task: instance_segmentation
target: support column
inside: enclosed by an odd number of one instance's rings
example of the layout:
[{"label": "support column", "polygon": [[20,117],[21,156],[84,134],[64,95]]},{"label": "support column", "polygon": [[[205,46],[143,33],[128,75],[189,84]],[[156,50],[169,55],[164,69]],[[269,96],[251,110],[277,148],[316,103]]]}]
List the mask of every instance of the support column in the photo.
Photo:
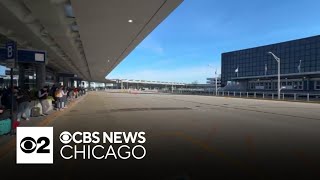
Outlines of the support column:
[{"label": "support column", "polygon": [[71,86],[69,87],[74,87],[75,85],[75,80],[74,79],[70,79],[70,84]]},{"label": "support column", "polygon": [[18,83],[21,88],[26,88],[25,75],[25,65],[20,63],[19,66],[19,78]]},{"label": "support column", "polygon": [[60,83],[60,77],[57,72],[55,75],[55,82],[56,84]]},{"label": "support column", "polygon": [[36,85],[37,89],[40,89],[45,86],[46,77],[46,73],[45,64],[36,64]]},{"label": "support column", "polygon": [[88,81],[88,87],[91,88],[91,81]]},{"label": "support column", "polygon": [[67,87],[68,85],[69,78],[67,77],[63,77],[63,86]]}]

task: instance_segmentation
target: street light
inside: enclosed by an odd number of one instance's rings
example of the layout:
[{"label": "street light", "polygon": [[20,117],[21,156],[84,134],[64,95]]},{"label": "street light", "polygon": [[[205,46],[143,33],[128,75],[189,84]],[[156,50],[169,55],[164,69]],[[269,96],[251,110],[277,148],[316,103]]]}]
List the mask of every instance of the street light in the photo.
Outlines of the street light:
[{"label": "street light", "polygon": [[[216,97],[218,93],[217,84],[217,70],[216,68],[215,75],[215,85]],[[207,65],[212,68],[214,68],[209,64]]]},{"label": "street light", "polygon": [[275,55],[274,53],[270,52],[267,53],[271,54],[278,63],[278,98],[280,101],[280,94],[281,90],[280,83],[280,58]]},{"label": "street light", "polygon": [[301,64],[302,60],[299,61],[298,70],[300,74],[301,72]]}]

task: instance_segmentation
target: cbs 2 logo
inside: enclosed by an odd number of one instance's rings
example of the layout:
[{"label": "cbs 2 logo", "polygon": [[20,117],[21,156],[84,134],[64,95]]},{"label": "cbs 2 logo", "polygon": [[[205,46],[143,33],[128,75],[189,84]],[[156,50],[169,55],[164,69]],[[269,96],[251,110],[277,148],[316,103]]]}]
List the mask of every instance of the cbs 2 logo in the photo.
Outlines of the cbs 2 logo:
[{"label": "cbs 2 logo", "polygon": [[[26,137],[22,139],[20,145],[21,150],[25,153],[32,153],[37,149],[36,153],[50,153],[50,149],[46,149],[46,148],[50,143],[50,142],[49,138],[45,137],[41,137],[37,139],[37,142],[34,138],[30,137]],[[42,144],[41,145],[38,149],[37,146],[38,144]],[[45,143],[42,143],[43,142]]]}]

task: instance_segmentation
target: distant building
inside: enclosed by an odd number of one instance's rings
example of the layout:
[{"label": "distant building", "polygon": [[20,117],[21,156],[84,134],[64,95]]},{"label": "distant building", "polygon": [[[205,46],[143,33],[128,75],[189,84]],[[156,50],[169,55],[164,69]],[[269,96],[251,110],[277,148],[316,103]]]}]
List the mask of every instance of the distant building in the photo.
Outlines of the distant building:
[{"label": "distant building", "polygon": [[142,80],[124,79],[109,79],[110,83],[114,83],[113,84],[112,88],[117,89],[170,89],[170,88],[174,89],[176,88],[185,86],[185,83],[172,82],[156,81]]},{"label": "distant building", "polygon": [[[207,78],[207,84],[209,84],[215,86],[216,80],[216,78]],[[217,86],[218,88],[221,87],[221,77],[218,77],[217,80]]]},{"label": "distant building", "polygon": [[267,52],[271,52],[280,58],[281,66],[281,87],[284,87],[283,91],[313,92],[316,93],[320,92],[320,35],[311,37],[295,40],[252,48],[230,52],[222,53],[221,72],[222,72],[221,79],[221,86],[226,88],[232,86],[237,86],[239,90],[254,91],[277,91],[278,64],[272,55]]}]

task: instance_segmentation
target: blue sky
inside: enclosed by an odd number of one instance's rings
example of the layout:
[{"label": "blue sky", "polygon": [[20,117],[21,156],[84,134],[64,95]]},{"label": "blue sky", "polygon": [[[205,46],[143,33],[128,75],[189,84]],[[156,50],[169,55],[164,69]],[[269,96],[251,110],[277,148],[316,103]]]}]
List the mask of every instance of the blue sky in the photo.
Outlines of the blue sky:
[{"label": "blue sky", "polygon": [[306,37],[320,34],[320,25],[319,21],[320,17],[320,0],[186,0],[172,13],[128,56],[106,77],[108,78],[135,79],[186,82],[198,81],[200,83],[205,83],[207,77],[214,76],[214,69],[208,67],[208,63],[217,68],[220,73],[221,53],[241,49]]}]

